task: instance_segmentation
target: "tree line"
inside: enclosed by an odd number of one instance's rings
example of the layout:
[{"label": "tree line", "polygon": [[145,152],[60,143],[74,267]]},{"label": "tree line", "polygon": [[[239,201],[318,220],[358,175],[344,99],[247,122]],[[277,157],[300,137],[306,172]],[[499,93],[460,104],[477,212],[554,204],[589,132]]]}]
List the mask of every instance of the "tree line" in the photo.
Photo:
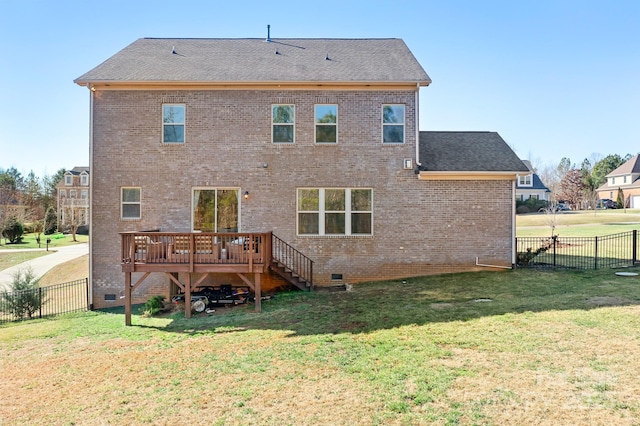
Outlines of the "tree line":
[{"label": "tree line", "polygon": [[610,154],[604,157],[594,153],[590,158],[585,158],[579,166],[567,157],[563,157],[558,164],[534,169],[544,184],[551,190],[553,198],[557,201],[564,201],[576,209],[595,208],[599,200],[597,189],[606,183],[606,176],[624,163],[632,158],[632,154],[621,155],[617,154]]},{"label": "tree line", "polygon": [[10,240],[15,239],[14,234],[23,234],[18,232],[20,227],[38,233],[53,234],[57,229],[57,216],[56,207],[57,191],[56,187],[66,172],[64,168],[51,175],[46,175],[40,179],[32,170],[28,175],[24,176],[14,167],[6,169],[0,168],[0,228],[3,237]]}]

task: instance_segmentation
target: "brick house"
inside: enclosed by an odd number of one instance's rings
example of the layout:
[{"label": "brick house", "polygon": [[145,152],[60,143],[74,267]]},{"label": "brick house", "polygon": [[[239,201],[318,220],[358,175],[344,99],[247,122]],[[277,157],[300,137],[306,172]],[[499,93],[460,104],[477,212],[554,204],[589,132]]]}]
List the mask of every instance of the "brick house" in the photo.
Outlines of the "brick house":
[{"label": "brick house", "polygon": [[56,184],[57,194],[58,230],[65,231],[73,225],[77,226],[88,226],[89,221],[90,191],[89,167],[76,167],[65,172],[62,179]]},{"label": "brick house", "polygon": [[[126,301],[143,302],[152,294],[169,294],[178,287],[188,294],[195,285],[252,282],[267,290],[281,286],[286,278],[266,263],[287,262],[299,253],[311,260],[314,287],[476,269],[479,263],[510,267],[514,261],[514,203],[516,174],[528,170],[496,132],[418,132],[418,92],[432,81],[401,39],[157,39],[141,38],[74,81],[90,89],[92,197],[91,280],[94,307],[111,306]],[[258,257],[245,258],[252,265],[265,263],[264,269],[231,270],[231,249],[247,240]],[[173,232],[186,233],[191,242],[177,250],[178,238]],[[276,254],[276,241],[282,241],[294,255]],[[221,264],[215,269],[197,268],[200,261]],[[171,265],[183,261],[190,264],[176,272]],[[206,251],[197,247],[200,239],[207,239]],[[207,253],[213,257],[198,261],[198,253]],[[161,231],[156,234],[134,233],[146,230]]]},{"label": "brick house", "polygon": [[[614,170],[610,173],[606,175],[606,182],[596,190],[600,199],[610,199],[616,202],[618,194],[618,190],[622,190],[625,203],[624,207],[631,208],[640,208],[640,155],[636,155]],[[623,206],[619,206],[621,209]]]}]

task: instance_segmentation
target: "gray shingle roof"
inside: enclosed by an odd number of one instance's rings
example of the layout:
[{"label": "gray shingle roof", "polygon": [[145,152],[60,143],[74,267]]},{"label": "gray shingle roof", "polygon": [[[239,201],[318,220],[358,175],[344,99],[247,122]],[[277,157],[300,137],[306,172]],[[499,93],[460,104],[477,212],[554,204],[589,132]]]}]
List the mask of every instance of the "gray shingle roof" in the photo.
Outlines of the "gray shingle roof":
[{"label": "gray shingle roof", "polygon": [[421,166],[420,171],[457,172],[530,172],[527,167],[500,136],[497,132],[453,132],[421,131],[419,135],[419,150]]},{"label": "gray shingle roof", "polygon": [[77,84],[86,85],[90,83],[113,82],[147,83],[158,82],[240,83],[263,82],[309,82],[382,83],[389,82],[430,84],[430,78],[401,39],[271,39],[270,43],[263,39],[169,39],[143,38],[137,40],[96,67],[74,80]]},{"label": "gray shingle roof", "polygon": [[640,155],[636,155],[605,176],[610,177],[631,174],[640,173]]}]

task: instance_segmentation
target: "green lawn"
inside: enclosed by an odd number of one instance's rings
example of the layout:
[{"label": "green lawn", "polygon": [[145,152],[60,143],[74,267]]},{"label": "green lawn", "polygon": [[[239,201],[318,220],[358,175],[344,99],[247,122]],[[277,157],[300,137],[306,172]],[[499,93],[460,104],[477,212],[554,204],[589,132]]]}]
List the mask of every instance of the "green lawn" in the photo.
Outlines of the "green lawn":
[{"label": "green lawn", "polygon": [[40,234],[41,242],[40,247],[35,239],[37,235],[32,233],[33,234],[25,234],[22,241],[20,243],[12,244],[8,243],[4,238],[0,239],[0,251],[5,250],[22,249],[47,248],[46,241],[48,239],[52,240],[48,248],[53,248],[75,244],[88,242],[88,236],[84,235],[76,235],[76,242],[74,242],[71,234],[65,234],[59,233],[48,235]]},{"label": "green lawn", "polygon": [[635,229],[640,229],[640,209],[627,209],[625,210],[572,211],[559,213],[552,215],[541,213],[531,213],[516,216],[516,233],[518,237],[541,236],[551,236],[551,224],[556,223],[556,234],[563,236],[600,236],[629,231]]},{"label": "green lawn", "polygon": [[0,417],[8,424],[176,424],[251,425],[518,425],[597,424],[636,425],[640,416],[640,362],[640,282],[638,277],[619,277],[611,270],[580,272],[547,272],[519,270],[443,275],[355,285],[352,292],[285,293],[263,303],[263,314],[253,313],[253,306],[226,309],[185,320],[181,312],[155,319],[134,315],[132,327],[125,327],[122,312],[97,312],[0,326],[0,392],[11,397],[11,404],[0,404]]}]

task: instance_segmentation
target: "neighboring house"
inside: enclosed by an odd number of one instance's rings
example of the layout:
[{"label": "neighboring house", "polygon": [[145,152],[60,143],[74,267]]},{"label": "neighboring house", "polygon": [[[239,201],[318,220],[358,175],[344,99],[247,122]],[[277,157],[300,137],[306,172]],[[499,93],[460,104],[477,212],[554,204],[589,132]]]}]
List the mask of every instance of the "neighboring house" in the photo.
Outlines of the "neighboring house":
[{"label": "neighboring house", "polygon": [[522,161],[528,169],[528,173],[522,174],[518,174],[516,185],[516,200],[525,201],[532,198],[539,200],[549,201],[551,192],[542,182],[537,174],[535,173],[531,164],[528,160],[522,160]]},{"label": "neighboring house", "polygon": [[74,81],[90,89],[92,199],[91,288],[95,308],[144,301],[152,294],[170,295],[179,287],[189,298],[191,290],[199,285],[246,284],[268,291],[291,281],[291,273],[308,286],[321,286],[479,269],[486,265],[509,267],[514,263],[515,179],[528,170],[496,132],[418,132],[418,91],[432,81],[401,39],[139,39]]},{"label": "neighboring house", "polygon": [[621,165],[606,176],[606,182],[596,190],[600,199],[610,199],[616,202],[619,188],[623,191],[625,202],[627,208],[640,208],[640,155],[637,155],[632,158]]},{"label": "neighboring house", "polygon": [[88,226],[89,222],[90,192],[90,184],[89,167],[74,167],[71,171],[66,171],[59,183],[57,185],[57,195],[58,231],[66,232],[74,226]]}]

